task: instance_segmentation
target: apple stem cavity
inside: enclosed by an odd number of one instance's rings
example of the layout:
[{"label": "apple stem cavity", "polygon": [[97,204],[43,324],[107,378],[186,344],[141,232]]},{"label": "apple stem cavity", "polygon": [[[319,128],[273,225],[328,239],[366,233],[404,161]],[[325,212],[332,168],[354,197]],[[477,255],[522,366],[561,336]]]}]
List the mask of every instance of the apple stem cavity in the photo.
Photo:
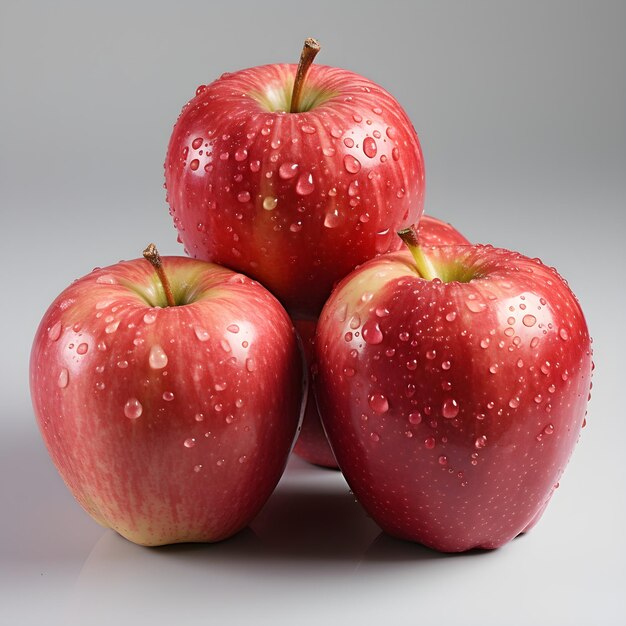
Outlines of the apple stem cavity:
[{"label": "apple stem cavity", "polygon": [[320,50],[320,45],[314,38],[307,38],[305,40],[297,69],[293,87],[290,108],[291,113],[300,112],[301,99],[306,76],[313,62],[315,57]]},{"label": "apple stem cavity", "polygon": [[154,243],[150,243],[143,252],[144,258],[151,263],[155,270],[163,288],[168,306],[176,306],[176,304],[169,281],[163,267],[161,258],[157,249]]},{"label": "apple stem cavity", "polygon": [[420,245],[418,239],[418,232],[415,224],[396,232],[410,251],[415,261],[418,272],[423,279],[432,280],[436,278],[440,278],[436,269]]}]

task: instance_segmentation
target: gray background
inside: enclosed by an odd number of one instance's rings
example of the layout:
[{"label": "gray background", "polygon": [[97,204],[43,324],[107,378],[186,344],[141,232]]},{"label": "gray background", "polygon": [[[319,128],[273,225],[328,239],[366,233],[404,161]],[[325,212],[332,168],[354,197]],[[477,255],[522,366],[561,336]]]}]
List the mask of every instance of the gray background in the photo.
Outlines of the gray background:
[{"label": "gray background", "polygon": [[[1,266],[0,477],[0,624],[8,624],[313,623],[546,624],[621,624],[626,623],[624,409],[624,235],[626,188],[626,6],[625,2],[350,2],[143,2],[20,2],[0,1],[0,199],[2,227]],[[360,72],[389,89],[406,108],[419,134],[427,163],[427,211],[454,223],[470,239],[514,248],[558,267],[580,299],[594,337],[597,366],[587,428],[548,511],[534,532],[496,552],[447,557],[384,537],[353,501],[341,476],[292,461],[283,482],[251,529],[221,545],[141,550],[93,523],[72,499],[49,461],[34,424],[27,386],[28,354],[36,326],[49,303],[70,281],[94,267],[137,256],[148,241],[155,240],[163,252],[182,254],[164,202],[162,164],[171,126],[197,85],[242,67],[297,59],[304,36],[317,36],[324,46],[318,61]]]}]

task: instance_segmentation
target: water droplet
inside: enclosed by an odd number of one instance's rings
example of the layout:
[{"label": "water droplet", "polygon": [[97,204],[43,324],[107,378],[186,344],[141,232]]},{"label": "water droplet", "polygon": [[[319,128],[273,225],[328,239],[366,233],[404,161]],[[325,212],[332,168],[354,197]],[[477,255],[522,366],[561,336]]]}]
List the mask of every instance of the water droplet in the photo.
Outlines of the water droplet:
[{"label": "water droplet", "polygon": [[124,404],[124,414],[127,418],[132,419],[136,419],[140,417],[143,411],[143,407],[139,400],[135,398],[131,398]]},{"label": "water droplet", "polygon": [[238,325],[236,324],[230,324],[227,328],[228,331],[234,334],[236,334],[238,333],[240,329]]},{"label": "water droplet", "polygon": [[566,341],[569,339],[569,335],[567,330],[563,327],[559,329],[559,335],[562,340]]},{"label": "water droplet", "polygon": [[157,317],[157,311],[155,310],[149,310],[143,317],[143,322],[146,324],[150,324],[154,323]]},{"label": "water droplet", "polygon": [[354,141],[352,138],[348,137],[344,139],[343,142],[346,147],[350,148],[354,147]]},{"label": "water droplet", "polygon": [[511,408],[515,409],[519,407],[520,401],[519,397],[514,397],[510,399],[508,404],[510,408]]},{"label": "water droplet", "polygon": [[253,372],[256,368],[256,364],[254,359],[253,358],[249,358],[247,359],[246,360],[246,368],[249,372]]},{"label": "water droplet", "polygon": [[550,363],[549,361],[545,361],[540,367],[540,371],[545,375],[549,375],[548,374],[550,370]]},{"label": "water droplet", "polygon": [[348,173],[355,174],[359,172],[361,168],[361,164],[360,161],[351,155],[345,155],[343,161],[344,167]]},{"label": "water droplet", "polygon": [[436,350],[432,349],[430,350],[428,350],[425,355],[428,360],[434,360],[436,357]]},{"label": "water droplet", "polygon": [[245,455],[243,455],[239,457],[238,462],[241,464],[245,464],[247,461],[247,456]]},{"label": "water droplet", "polygon": [[479,301],[474,298],[468,298],[465,302],[466,306],[470,311],[474,313],[478,313],[484,311],[487,305],[484,303]]},{"label": "water droplet", "polygon": [[474,445],[476,449],[480,449],[484,448],[487,444],[487,439],[486,435],[482,435],[478,437],[477,437],[474,443]]},{"label": "water droplet", "polygon": [[203,467],[202,464],[198,464],[194,466],[194,471],[195,473],[199,473]]},{"label": "water droplet", "polygon": [[485,349],[489,346],[490,342],[490,339],[488,338],[482,338],[480,342],[480,347],[484,349]]},{"label": "water droplet", "polygon": [[270,196],[266,196],[263,201],[263,208],[268,211],[274,210],[276,208],[278,201],[276,197]]},{"label": "water droplet", "polygon": [[187,438],[184,442],[184,446],[187,448],[191,448],[195,446],[196,442],[195,438],[191,437],[193,438]]},{"label": "water droplet", "polygon": [[334,148],[330,147],[324,147],[322,150],[323,155],[327,157],[330,157],[335,155],[336,151]]},{"label": "water droplet", "polygon": [[388,316],[390,312],[387,308],[381,307],[377,307],[375,311],[375,314],[380,318]]},{"label": "water droplet", "polygon": [[303,196],[311,194],[314,190],[314,186],[312,174],[307,172],[303,172],[299,177],[295,189],[296,193]]},{"label": "water droplet", "polygon": [[117,367],[121,369],[124,369],[128,367],[128,361],[124,360],[121,360],[117,362]]},{"label": "water droplet", "polygon": [[168,358],[166,353],[160,345],[156,344],[151,347],[149,354],[149,364],[152,369],[161,369],[165,368],[168,362]]},{"label": "water droplet", "polygon": [[235,152],[234,157],[236,161],[240,162],[244,161],[247,157],[249,152],[245,149],[241,148]]},{"label": "water droplet", "polygon": [[377,413],[381,414],[387,412],[389,408],[389,404],[387,399],[384,395],[380,394],[372,394],[369,398],[369,404],[372,409]]},{"label": "water droplet", "polygon": [[193,159],[190,163],[190,165],[189,166],[192,171],[194,171],[198,170],[199,166],[199,160],[197,159]]},{"label": "water droplet", "polygon": [[76,350],[77,354],[82,355],[84,355],[88,350],[88,344],[86,343],[80,343],[77,348]]},{"label": "water droplet", "polygon": [[548,392],[552,394],[553,393],[554,393],[556,389],[555,385],[551,384],[548,388]]},{"label": "water droplet", "polygon": [[494,364],[492,364],[489,368],[489,372],[492,374],[496,374],[498,369],[498,364],[496,363]]},{"label": "water droplet", "polygon": [[436,446],[436,441],[434,437],[430,436],[431,437],[427,437],[424,441],[424,446],[428,449],[432,449]]},{"label": "water droplet", "polygon": [[381,439],[378,433],[374,432],[371,433],[370,434],[370,439],[375,442],[377,442]]},{"label": "water droplet", "polygon": [[457,316],[457,313],[454,311],[450,311],[452,312],[447,313],[445,317],[448,322],[451,322],[455,320]]},{"label": "water droplet", "polygon": [[372,158],[376,156],[377,152],[377,145],[375,140],[371,137],[366,137],[363,141],[363,151],[368,158]]},{"label": "water droplet", "polygon": [[249,192],[247,191],[243,191],[239,193],[238,192],[237,198],[240,203],[245,203],[249,202],[251,197]]},{"label": "water droplet", "polygon": [[202,341],[203,342],[207,341],[209,339],[209,335],[208,331],[200,327],[196,326],[195,325],[194,330],[195,334],[198,340]]},{"label": "water droplet", "polygon": [[418,411],[409,414],[408,419],[411,424],[416,425],[420,424],[422,420],[422,416],[420,412]]},{"label": "water droplet", "polygon": [[197,96],[204,92],[206,90],[207,86],[202,84],[197,87],[195,94]]},{"label": "water droplet", "polygon": [[531,348],[535,348],[539,343],[539,339],[537,337],[533,337],[530,342],[530,346]]},{"label": "water droplet", "polygon": [[61,322],[58,321],[50,327],[48,331],[48,338],[52,341],[57,341],[60,336],[62,327]]},{"label": "water droplet", "polygon": [[65,388],[68,386],[69,382],[69,372],[67,368],[62,368],[59,374],[58,378],[57,383],[60,388]]},{"label": "water droplet", "polygon": [[438,458],[438,463],[443,466],[447,466],[448,462],[448,460],[446,456],[444,455],[440,455]]},{"label": "water droplet", "polygon": [[443,361],[441,365],[442,369],[446,371],[450,369],[451,368],[451,364],[450,361]]},{"label": "water droplet", "polygon": [[120,322],[121,321],[117,320],[109,324],[105,327],[105,333],[110,334],[114,333],[118,329]]},{"label": "water droplet", "polygon": [[118,284],[118,281],[113,275],[109,274],[103,274],[105,275],[101,275],[96,279],[96,283],[101,284],[106,284],[111,285]]},{"label": "water droplet", "polygon": [[303,124],[301,127],[301,131],[306,134],[313,134],[316,132],[316,128],[312,125],[308,124]]},{"label": "water droplet", "polygon": [[369,319],[364,325],[362,331],[363,339],[369,344],[373,345],[380,344],[383,340],[383,334],[379,326],[378,322],[374,319]]},{"label": "water droplet", "polygon": [[544,434],[549,435],[553,434],[554,430],[554,428],[553,424],[547,424],[543,430],[543,432]]},{"label": "water droplet", "polygon": [[442,414],[444,418],[448,419],[452,419],[458,416],[460,408],[456,400],[452,399],[445,399],[442,406]]},{"label": "water droplet", "polygon": [[282,164],[279,168],[278,172],[280,177],[285,180],[290,179],[296,176],[298,169],[298,165],[294,163],[287,162]]},{"label": "water droplet", "polygon": [[326,213],[324,221],[324,226],[328,228],[336,228],[339,224],[340,219],[339,218],[339,213],[336,207]]},{"label": "water droplet", "polygon": [[530,314],[526,314],[522,319],[522,323],[527,327],[531,327],[535,325],[536,321],[537,321],[535,316]]}]

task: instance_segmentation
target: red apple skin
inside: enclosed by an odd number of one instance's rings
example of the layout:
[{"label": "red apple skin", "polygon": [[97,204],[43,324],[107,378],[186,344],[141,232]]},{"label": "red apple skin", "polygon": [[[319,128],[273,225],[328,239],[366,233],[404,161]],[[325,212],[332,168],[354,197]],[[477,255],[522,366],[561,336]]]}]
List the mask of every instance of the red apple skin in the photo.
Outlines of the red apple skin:
[{"label": "red apple skin", "polygon": [[290,93],[297,65],[282,64],[257,67],[222,76],[211,84],[199,87],[196,96],[184,107],[173,129],[164,166],[169,207],[186,252],[191,256],[225,265],[259,280],[280,299],[290,312],[318,315],[335,282],[374,255],[401,247],[394,232],[404,224],[417,222],[423,210],[424,164],[418,138],[404,110],[388,92],[362,76],[337,68],[313,64],[305,81],[305,99],[319,96],[318,105],[302,113],[285,113],[276,102],[280,94]]},{"label": "red apple skin", "polygon": [[447,245],[455,245],[453,244],[466,245],[471,242],[451,224],[429,215],[423,215],[420,220],[418,226],[418,240],[422,246]]},{"label": "red apple skin", "polygon": [[469,282],[426,281],[419,276],[408,250],[384,255],[364,265],[342,281],[323,309],[317,329],[318,397],[325,428],[337,460],[353,492],[373,519],[389,534],[447,552],[498,548],[532,525],[550,497],[579,437],[586,409],[592,367],[590,338],[579,303],[557,271],[516,253],[480,245],[435,247],[426,251],[437,266],[474,278]]},{"label": "red apple skin", "polygon": [[[296,454],[309,462],[320,466],[338,469],[338,466],[326,437],[315,399],[314,394],[310,392],[307,401],[302,427],[294,448]],[[422,245],[439,245],[470,244],[468,240],[450,224],[431,216],[423,215],[418,225],[418,238]],[[316,319],[301,319],[294,317],[293,322],[303,341],[307,362],[309,366],[309,380],[313,381],[315,365],[314,346]]]},{"label": "red apple skin", "polygon": [[38,424],[53,462],[79,503],[99,523],[142,545],[158,545],[182,542],[214,542],[228,537],[248,524],[272,492],[283,471],[299,423],[302,388],[302,366],[295,332],[287,313],[267,290],[248,278],[212,264],[179,257],[163,257],[163,264],[174,291],[192,303],[168,308],[151,307],[139,291],[154,303],[160,291],[153,267],[143,259],[120,263],[94,272],[73,283],[53,302],[41,321],[33,344],[30,366],[31,393]]}]

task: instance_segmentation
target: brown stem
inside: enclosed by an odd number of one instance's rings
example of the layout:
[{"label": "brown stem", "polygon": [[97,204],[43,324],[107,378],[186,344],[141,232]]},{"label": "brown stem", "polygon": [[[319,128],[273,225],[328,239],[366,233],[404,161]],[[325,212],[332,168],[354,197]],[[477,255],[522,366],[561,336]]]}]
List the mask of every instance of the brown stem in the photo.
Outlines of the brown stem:
[{"label": "brown stem", "polygon": [[164,271],[161,258],[155,244],[150,243],[143,252],[144,258],[150,262],[154,268],[163,287],[168,307],[169,306],[176,306],[175,300],[167,276]]},{"label": "brown stem", "polygon": [[405,244],[411,253],[415,261],[417,269],[421,277],[427,280],[432,280],[439,277],[437,270],[423,250],[419,243],[419,239],[418,230],[415,224],[396,232]]},{"label": "brown stem", "polygon": [[295,78],[293,88],[290,109],[291,113],[299,112],[300,102],[305,79],[311,65],[315,57],[320,50],[320,45],[314,38],[307,38],[304,43]]}]

